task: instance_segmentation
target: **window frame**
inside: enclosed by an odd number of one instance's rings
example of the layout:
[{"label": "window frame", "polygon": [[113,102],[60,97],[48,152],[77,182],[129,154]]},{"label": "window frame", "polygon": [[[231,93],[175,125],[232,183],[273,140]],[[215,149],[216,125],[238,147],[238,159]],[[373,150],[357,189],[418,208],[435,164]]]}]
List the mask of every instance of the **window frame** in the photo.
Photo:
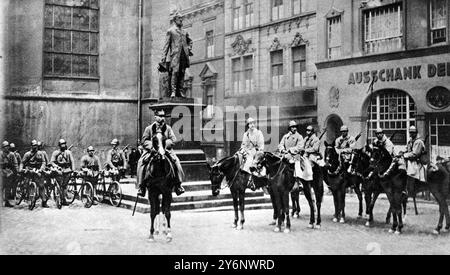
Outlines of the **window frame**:
[{"label": "window frame", "polygon": [[[232,87],[232,95],[242,95],[251,94],[255,92],[253,88],[254,84],[254,60],[255,56],[252,54],[247,54],[242,56],[236,57],[231,59],[232,81],[231,79]],[[251,59],[251,67],[246,67],[245,60],[247,59]],[[236,71],[233,62],[237,61],[240,63]],[[236,76],[238,76],[238,89],[235,89],[236,81]],[[247,78],[249,71],[251,78]],[[250,79],[250,83],[246,82]]]},{"label": "window frame", "polygon": [[[271,90],[276,90],[280,91],[283,87],[282,83],[284,79],[284,54],[284,50],[282,49],[277,49],[279,50],[270,51],[270,78],[270,86]],[[276,67],[279,69],[277,70],[279,73],[281,66],[281,70],[282,74],[281,75],[277,74],[277,79],[278,87],[274,87],[274,76],[275,78],[274,71],[274,67]],[[273,60],[273,55],[277,53],[281,53],[281,62],[279,63],[274,63]]]},{"label": "window frame", "polygon": [[[271,0],[271,21],[277,21],[282,19],[285,17],[284,10],[284,5],[286,0]],[[275,8],[276,10],[276,14],[277,16],[275,20],[274,14]],[[281,5],[277,5],[275,4],[280,3],[281,1]]]},{"label": "window frame", "polygon": [[[307,87],[307,69],[306,64],[307,66],[306,58],[307,60],[306,49],[307,49],[306,45],[299,45],[291,48],[292,60],[292,83],[291,85],[293,89],[297,89],[305,87]],[[295,74],[295,66],[298,62],[300,65],[300,76],[299,83],[300,81],[300,86],[296,86],[295,83],[296,79]],[[300,54],[300,58],[296,59],[294,53],[296,49],[302,50],[300,49],[303,48],[304,54],[302,57]],[[304,72],[305,76],[304,80],[306,81],[303,81],[303,77],[302,73]],[[304,71],[301,70],[302,66],[303,63]]]},{"label": "window frame", "polygon": [[[343,43],[342,45],[343,39],[343,30],[342,32],[343,21],[342,14],[338,14],[338,15],[331,17],[327,18],[327,23],[326,21],[327,27],[327,40],[326,38],[327,45],[327,49],[326,56],[328,60],[340,59],[338,58],[342,57],[342,51]],[[340,46],[338,46],[332,47],[330,41],[331,43],[330,37],[332,33],[331,30],[333,20],[336,20],[339,19],[340,28],[340,32],[336,35],[340,37]],[[333,56],[332,53],[332,49],[339,49],[339,55],[337,56]]]},{"label": "window frame", "polygon": [[[448,43],[449,42],[450,28],[449,24],[450,20],[450,13],[449,6],[450,4],[448,0],[444,0],[446,7],[446,16],[445,18],[446,22],[445,27],[437,28],[433,28],[433,12],[432,5],[435,0],[429,0],[428,8],[429,10],[429,45],[443,45]],[[437,30],[443,29],[444,28],[445,41],[435,42],[434,41],[433,36],[433,32]]]},{"label": "window frame", "polygon": [[[100,80],[100,36],[101,12],[100,1],[90,0],[87,6],[78,6],[56,3],[52,0],[45,0],[43,4],[44,10],[43,21],[43,44],[42,55],[43,59],[42,66],[42,75],[44,80],[49,79],[75,79]],[[55,7],[70,9],[70,26],[55,26]],[[78,28],[74,27],[74,22],[75,10],[87,10],[88,19],[89,25],[87,29]],[[87,52],[76,52],[75,45],[74,34],[87,34],[88,39]],[[65,61],[70,67],[70,74],[59,73],[55,72],[55,59],[57,55],[68,57]],[[85,57],[87,60],[88,75],[74,74],[74,65],[76,61],[75,57]],[[66,44],[70,44],[70,50],[65,49],[61,50],[55,49],[55,32],[60,32],[66,36],[62,42]],[[47,25],[47,13],[49,7],[51,10],[51,25]],[[47,62],[47,58],[50,58],[51,64],[51,73],[48,73]],[[95,16],[96,22],[96,29],[93,28],[91,19]],[[93,2],[96,2],[96,6],[93,6]],[[52,44],[49,50],[48,44]],[[92,51],[92,45],[96,47]],[[70,59],[70,63],[66,61]],[[70,36],[68,40],[66,39]]]},{"label": "window frame", "polygon": [[[233,18],[232,25],[232,30],[235,31],[241,30],[243,27],[243,19],[241,11],[242,9],[241,0],[233,0],[232,7],[232,20]],[[237,11],[237,16],[236,14]],[[239,1],[239,5],[238,3]]]},{"label": "window frame", "polygon": [[[206,51],[205,53],[206,59],[214,58],[215,56],[215,41],[214,30],[209,30],[205,32],[205,41],[206,45],[205,47]],[[210,34],[212,35],[209,35]]]},{"label": "window frame", "polygon": [[[292,15],[294,16],[299,15],[303,13],[303,3],[304,5],[303,1],[305,0],[292,0]],[[296,13],[295,8],[295,2],[298,1],[299,5],[299,9],[298,13]]]},{"label": "window frame", "polygon": [[[243,28],[247,28],[253,26],[254,24],[254,0],[243,0],[244,2],[243,6],[244,8],[244,19]],[[251,13],[248,13],[248,8],[250,7],[251,9]]]}]

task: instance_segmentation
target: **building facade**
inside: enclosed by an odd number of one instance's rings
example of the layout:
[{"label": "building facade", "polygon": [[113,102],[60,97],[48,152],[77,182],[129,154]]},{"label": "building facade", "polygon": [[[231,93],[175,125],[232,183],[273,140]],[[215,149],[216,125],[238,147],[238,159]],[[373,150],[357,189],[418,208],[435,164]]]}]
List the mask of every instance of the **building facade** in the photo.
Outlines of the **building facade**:
[{"label": "building facade", "polygon": [[450,83],[449,0],[412,0],[404,1],[388,0],[382,1],[338,0],[332,1],[320,0],[318,4],[317,16],[318,20],[318,106],[318,121],[321,127],[328,127],[328,140],[332,141],[338,134],[339,127],[343,124],[348,125],[353,136],[361,133],[360,146],[365,143],[367,136],[373,137],[375,128],[383,128],[399,150],[404,150],[409,136],[408,130],[410,126],[417,126],[421,137],[426,139],[430,158],[434,161],[437,156],[450,157]]},{"label": "building facade", "polygon": [[301,124],[300,131],[303,135],[306,127],[311,124],[316,125],[317,110],[316,99],[317,92],[316,55],[317,43],[316,2],[311,0],[269,0],[265,1],[243,0],[225,0],[225,96],[223,104],[233,111],[225,113],[226,141],[227,153],[234,153],[239,147],[242,140],[245,120],[248,116],[254,116],[258,121],[258,126],[267,130],[266,143],[266,151],[275,150],[278,143],[286,132],[289,121],[294,120]]}]

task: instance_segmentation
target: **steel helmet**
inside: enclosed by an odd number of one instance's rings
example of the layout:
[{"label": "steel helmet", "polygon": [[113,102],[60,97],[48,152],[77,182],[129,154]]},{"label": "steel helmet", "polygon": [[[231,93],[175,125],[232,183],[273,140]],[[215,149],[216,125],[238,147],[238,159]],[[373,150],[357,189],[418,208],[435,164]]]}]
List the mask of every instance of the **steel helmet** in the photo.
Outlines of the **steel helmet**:
[{"label": "steel helmet", "polygon": [[160,110],[156,112],[155,115],[155,116],[162,117],[166,117],[166,114],[164,110]]},{"label": "steel helmet", "polygon": [[349,130],[348,126],[344,125],[340,128],[341,133],[342,132],[349,132]]},{"label": "steel helmet", "polygon": [[8,141],[3,141],[2,146],[2,148],[7,147],[10,145]]},{"label": "steel helmet", "polygon": [[417,133],[418,131],[416,127],[415,126],[411,126],[409,130],[410,133]]},{"label": "steel helmet", "polygon": [[87,149],[87,152],[94,151],[95,151],[94,147],[93,146],[89,146]]},{"label": "steel helmet", "polygon": [[314,127],[310,125],[311,126],[308,126],[306,130],[309,131],[314,132]]},{"label": "steel helmet", "polygon": [[111,143],[111,145],[119,145],[119,143],[118,139],[113,139]]},{"label": "steel helmet", "polygon": [[60,139],[58,143],[60,145],[67,144],[65,140],[64,139]]},{"label": "steel helmet", "polygon": [[14,143],[10,143],[10,145],[9,143],[10,149],[16,149],[16,147]]},{"label": "steel helmet", "polygon": [[376,130],[376,134],[383,134],[384,132],[385,131],[381,128],[377,128]]},{"label": "steel helmet", "polygon": [[38,146],[38,142],[36,140],[32,140],[31,145],[32,146]]},{"label": "steel helmet", "polygon": [[255,119],[254,119],[250,117],[249,119],[248,117],[247,124],[248,125],[252,123],[255,123],[256,122]]},{"label": "steel helmet", "polygon": [[289,128],[296,127],[298,126],[297,122],[295,121],[290,121],[289,126]]}]

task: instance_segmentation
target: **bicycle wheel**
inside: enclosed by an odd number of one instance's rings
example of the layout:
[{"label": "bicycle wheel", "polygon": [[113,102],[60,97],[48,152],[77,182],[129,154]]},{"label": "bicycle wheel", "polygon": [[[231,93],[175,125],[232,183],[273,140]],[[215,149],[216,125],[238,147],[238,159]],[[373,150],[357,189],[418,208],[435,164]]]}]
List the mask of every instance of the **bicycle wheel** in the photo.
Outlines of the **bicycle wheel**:
[{"label": "bicycle wheel", "polygon": [[38,195],[38,191],[37,186],[35,182],[30,182],[30,184],[28,188],[28,206],[29,210],[33,210],[36,204],[37,199]]},{"label": "bicycle wheel", "polygon": [[89,182],[85,182],[85,183],[80,191],[80,198],[86,208],[90,208],[91,207],[93,203],[94,191],[92,184]]},{"label": "bicycle wheel", "polygon": [[106,189],[104,183],[98,183],[96,186],[96,195],[99,203],[103,202],[105,198]]},{"label": "bicycle wheel", "polygon": [[14,200],[15,198],[15,204],[19,206],[22,201],[24,196],[24,187],[23,189],[24,182],[22,181],[20,181],[17,186],[16,188],[15,195]]},{"label": "bicycle wheel", "polygon": [[108,192],[110,199],[110,201],[112,205],[117,207],[121,205],[120,204],[122,199],[122,190],[120,184],[116,181],[114,181],[109,185]]},{"label": "bicycle wheel", "polygon": [[77,192],[76,188],[76,184],[75,180],[70,180],[67,187],[64,195],[67,203],[70,204],[71,204],[75,201]]},{"label": "bicycle wheel", "polygon": [[62,204],[61,191],[60,187],[56,180],[54,180],[53,183],[53,192],[54,200],[58,209],[60,209],[62,208]]}]

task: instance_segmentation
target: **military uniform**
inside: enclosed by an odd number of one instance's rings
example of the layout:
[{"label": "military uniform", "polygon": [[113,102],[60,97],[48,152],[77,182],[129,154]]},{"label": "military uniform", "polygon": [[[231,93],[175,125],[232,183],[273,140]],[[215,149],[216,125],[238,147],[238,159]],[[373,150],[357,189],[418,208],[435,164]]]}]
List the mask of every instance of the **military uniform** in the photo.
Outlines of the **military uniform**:
[{"label": "military uniform", "polygon": [[113,148],[107,152],[105,167],[107,169],[118,169],[119,171],[125,169],[126,165],[126,159],[125,154],[122,150]]},{"label": "military uniform", "polygon": [[345,139],[342,135],[336,141],[336,147],[335,147],[337,151],[340,155],[342,160],[345,162],[349,162],[351,159],[351,154],[356,142],[355,138],[351,136],[347,136]]},{"label": "military uniform", "polygon": [[316,134],[312,134],[311,136],[306,137],[304,144],[304,150],[307,158],[313,163],[317,164],[317,162],[320,157],[319,146],[320,148],[320,141]]},{"label": "military uniform", "polygon": [[81,158],[81,168],[86,169],[88,169],[88,176],[92,184],[97,184],[101,165],[100,163],[100,159],[96,156],[91,157],[88,155],[86,155]]},{"label": "military uniform", "polygon": [[298,161],[299,159],[299,154],[303,146],[303,137],[297,132],[294,133],[290,132],[283,136],[283,137],[277,149],[281,152],[285,152],[284,156],[287,160],[292,161]]},{"label": "military uniform", "polygon": [[[69,182],[71,175],[71,174],[75,169],[73,156],[71,152],[72,151],[67,150],[61,151],[62,150],[57,150],[53,152],[50,162],[54,165],[61,168],[62,169],[62,173],[56,178],[58,182],[60,185],[62,192],[62,194],[66,194],[67,186]],[[65,196],[63,196],[62,199],[65,200]]]},{"label": "military uniform", "polygon": [[151,151],[153,150],[152,138],[156,133],[161,132],[165,136],[166,140],[166,147],[165,149],[169,156],[172,163],[175,165],[176,171],[175,171],[177,176],[175,185],[178,185],[178,189],[182,187],[180,186],[184,179],[184,173],[179,159],[176,155],[172,147],[176,143],[177,139],[171,127],[165,123],[159,123],[155,122],[144,130],[143,136],[141,140],[145,149],[137,164],[137,180],[139,188],[143,188],[142,183],[143,185],[144,170],[146,163],[149,159],[151,155]]},{"label": "military uniform", "polygon": [[422,164],[420,160],[421,156],[425,153],[425,146],[423,141],[418,137],[414,139],[410,139],[407,145],[407,151],[404,155],[404,159],[406,160],[407,168],[407,175],[412,178],[416,179],[422,182],[426,182],[425,172],[425,168]]},{"label": "military uniform", "polygon": [[0,151],[0,162],[2,182],[2,191],[5,197],[5,205],[10,207],[9,200],[12,195],[11,191],[14,186],[14,184],[19,167],[15,156],[13,152]]},{"label": "military uniform", "polygon": [[391,155],[395,154],[394,153],[394,145],[391,140],[386,137],[386,135],[383,135],[383,137],[380,141],[378,138],[373,139],[372,146],[386,149],[389,153]]},{"label": "military uniform", "polygon": [[254,164],[254,158],[257,152],[264,150],[264,137],[261,131],[257,129],[252,130],[254,131],[248,130],[244,135],[239,154],[241,154],[244,158],[244,162],[242,168],[243,171],[250,173],[250,169]]},{"label": "military uniform", "polygon": [[[31,151],[27,151],[23,157],[21,166],[20,170],[29,169],[36,169],[40,172],[44,170],[45,168],[45,157],[40,150],[35,152]],[[42,177],[40,177],[35,179],[39,189],[40,196],[42,200],[43,205],[46,204],[46,203],[48,199],[47,195],[45,191],[44,181]]]}]

